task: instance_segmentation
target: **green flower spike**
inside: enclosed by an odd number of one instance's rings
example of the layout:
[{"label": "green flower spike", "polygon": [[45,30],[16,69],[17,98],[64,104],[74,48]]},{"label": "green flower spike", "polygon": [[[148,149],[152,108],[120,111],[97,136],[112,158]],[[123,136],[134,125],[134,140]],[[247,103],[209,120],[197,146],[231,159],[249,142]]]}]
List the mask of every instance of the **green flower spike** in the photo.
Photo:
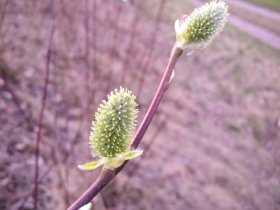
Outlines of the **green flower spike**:
[{"label": "green flower spike", "polygon": [[119,167],[126,160],[132,159],[140,155],[144,152],[141,150],[130,150],[130,145],[132,141],[133,133],[135,129],[137,114],[138,114],[137,103],[135,102],[135,98],[130,91],[121,87],[119,90],[112,91],[108,96],[108,100],[102,102],[95,115],[95,121],[92,122],[92,126],[89,141],[90,146],[94,151],[93,157],[98,156],[99,160],[83,164],[78,166],[79,169],[84,170],[92,170],[102,165],[108,169],[113,169]]},{"label": "green flower spike", "polygon": [[181,17],[181,19],[176,20],[175,24],[175,28],[177,43],[177,47],[183,49],[188,47],[196,49],[203,48],[207,46],[212,42],[213,38],[221,32],[226,22],[228,14],[228,6],[222,1],[218,1],[214,0],[213,2],[207,3],[199,8],[196,8],[189,16],[185,15]]}]

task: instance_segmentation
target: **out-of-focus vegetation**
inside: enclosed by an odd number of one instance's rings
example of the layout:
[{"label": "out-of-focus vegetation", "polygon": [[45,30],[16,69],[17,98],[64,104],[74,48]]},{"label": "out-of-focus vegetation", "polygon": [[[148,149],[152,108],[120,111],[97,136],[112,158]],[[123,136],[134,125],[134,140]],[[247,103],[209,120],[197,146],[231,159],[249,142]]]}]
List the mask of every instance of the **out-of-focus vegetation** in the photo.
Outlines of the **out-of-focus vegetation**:
[{"label": "out-of-focus vegetation", "polygon": [[[260,15],[255,13],[247,13],[249,12],[245,9],[240,8],[236,7],[230,7],[230,13],[233,15],[235,15],[242,18],[242,19],[251,23],[257,24],[257,25],[269,30],[274,33],[280,35],[280,27],[276,27],[279,21],[268,18],[263,18],[265,17],[260,18]],[[279,3],[280,5],[280,0]]]},{"label": "out-of-focus vegetation", "polygon": [[254,3],[258,5],[263,6],[267,8],[272,9],[278,11],[280,11],[280,1],[278,0],[246,0],[249,2]]},{"label": "out-of-focus vegetation", "polygon": [[[88,161],[91,157],[88,141],[90,123],[98,104],[103,100],[111,89],[121,86],[131,89],[137,97],[137,101],[140,105],[140,122],[150,102],[165,66],[172,46],[175,42],[174,21],[183,14],[189,14],[194,8],[193,0],[166,0],[158,24],[156,20],[162,0],[136,1],[131,5],[125,5],[122,1],[110,0],[52,1],[39,1],[6,0],[0,2],[1,9],[0,20],[1,35],[0,40],[0,163],[0,210],[20,209],[33,210],[32,192],[34,184],[34,165],[35,137],[45,77],[46,56],[52,23],[55,23],[54,43],[50,63],[50,77],[42,131],[41,153],[39,157],[40,179],[38,195],[40,210],[64,209],[94,181],[98,171],[86,173],[78,171],[76,165]],[[145,149],[143,157],[129,163],[110,186],[105,189],[94,202],[94,208],[119,210],[142,209],[166,210],[175,209],[209,210],[242,209],[279,209],[279,176],[279,132],[280,126],[279,81],[280,51],[273,48],[241,30],[243,26],[234,26],[229,22],[219,37],[206,49],[189,57],[183,55],[176,67],[173,82],[166,94],[160,107],[140,146]],[[269,31],[274,28],[277,34],[279,22],[269,20],[244,9],[230,8],[233,15]],[[262,0],[251,0],[250,2],[262,7]],[[277,0],[265,4],[277,8]],[[93,2],[97,3],[94,12]]]}]

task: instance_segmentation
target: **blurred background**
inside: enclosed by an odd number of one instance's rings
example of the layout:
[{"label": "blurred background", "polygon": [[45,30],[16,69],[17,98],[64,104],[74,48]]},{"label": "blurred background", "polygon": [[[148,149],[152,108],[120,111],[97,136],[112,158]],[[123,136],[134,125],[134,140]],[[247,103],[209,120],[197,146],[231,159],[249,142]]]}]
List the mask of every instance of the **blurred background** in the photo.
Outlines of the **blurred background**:
[{"label": "blurred background", "polygon": [[[175,41],[174,21],[182,15],[190,13],[195,7],[204,4],[203,0],[150,0],[143,1],[93,0],[68,1],[64,0],[0,0],[0,194],[0,209],[19,210],[34,209],[33,200],[37,199],[37,210],[66,209],[96,178],[98,171],[82,172],[77,169],[77,165],[92,160],[88,144],[89,128],[97,107],[110,91],[121,86],[131,89],[137,97],[140,110],[140,123],[155,92],[168,60],[170,51]],[[228,0],[230,15],[226,28],[210,47],[191,56],[183,55],[177,64],[175,77],[161,104],[157,113],[140,145],[145,155],[130,162],[111,184],[94,199],[93,209],[112,210],[280,210],[280,204],[280,78],[280,0]]]}]

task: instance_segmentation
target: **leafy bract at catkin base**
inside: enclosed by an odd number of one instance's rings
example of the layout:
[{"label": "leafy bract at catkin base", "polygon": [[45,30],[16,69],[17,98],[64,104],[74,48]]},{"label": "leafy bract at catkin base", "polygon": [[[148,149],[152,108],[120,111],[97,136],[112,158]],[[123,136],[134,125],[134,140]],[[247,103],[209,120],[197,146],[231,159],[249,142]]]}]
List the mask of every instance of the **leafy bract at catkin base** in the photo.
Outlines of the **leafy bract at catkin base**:
[{"label": "leafy bract at catkin base", "polygon": [[137,105],[135,101],[135,96],[133,96],[131,92],[124,88],[120,88],[119,90],[112,91],[108,96],[108,100],[102,102],[95,115],[95,121],[93,121],[90,135],[89,142],[90,146],[94,153],[93,157],[94,156],[98,156],[100,158],[99,160],[81,165],[77,166],[82,170],[91,170],[96,168],[104,164],[105,168],[110,169],[115,168],[119,166],[126,160],[131,159],[138,156],[142,154],[143,150],[134,150],[130,151],[130,146],[135,128],[137,115],[138,114]]}]

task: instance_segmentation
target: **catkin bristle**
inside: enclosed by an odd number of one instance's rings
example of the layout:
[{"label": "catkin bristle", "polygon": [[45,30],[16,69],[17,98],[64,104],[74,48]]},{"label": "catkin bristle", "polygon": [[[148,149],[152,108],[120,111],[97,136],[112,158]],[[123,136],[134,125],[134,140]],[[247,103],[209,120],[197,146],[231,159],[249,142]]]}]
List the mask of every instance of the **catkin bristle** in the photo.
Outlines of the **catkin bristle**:
[{"label": "catkin bristle", "polygon": [[228,14],[228,6],[224,2],[220,0],[218,1],[214,0],[213,2],[207,3],[199,8],[196,8],[188,17],[184,16],[182,19],[175,21],[175,28],[176,32],[177,40],[182,46],[187,44],[203,42],[211,42],[214,37],[222,30],[226,22]]},{"label": "catkin bristle", "polygon": [[128,150],[131,143],[133,132],[135,128],[137,115],[138,112],[137,107],[137,103],[135,102],[135,98],[129,90],[122,88],[112,91],[108,96],[108,100],[102,102],[96,113],[95,117],[95,121],[93,121],[90,136],[90,145],[97,155],[103,157],[113,158],[117,155],[125,152]]},{"label": "catkin bristle", "polygon": [[226,4],[222,1],[213,1],[209,3],[208,3],[197,9],[195,9],[193,13],[189,16],[188,21],[187,33],[189,34],[188,38],[189,42],[203,42],[207,41],[217,34],[223,29],[227,15],[227,8]]}]

